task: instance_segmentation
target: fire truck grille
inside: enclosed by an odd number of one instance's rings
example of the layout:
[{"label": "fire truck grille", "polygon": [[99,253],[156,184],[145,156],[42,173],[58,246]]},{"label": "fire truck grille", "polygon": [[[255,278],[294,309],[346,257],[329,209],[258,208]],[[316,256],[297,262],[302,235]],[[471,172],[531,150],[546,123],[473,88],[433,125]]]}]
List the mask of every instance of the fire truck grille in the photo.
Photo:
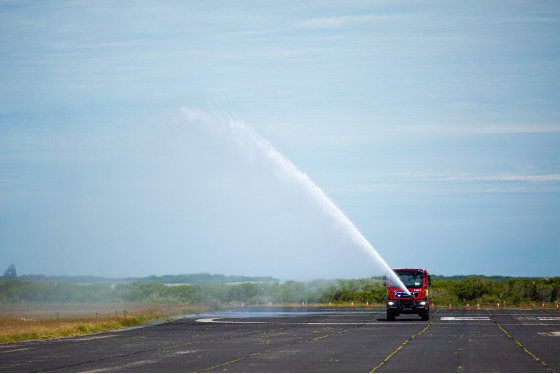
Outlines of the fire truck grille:
[{"label": "fire truck grille", "polygon": [[408,308],[413,306],[413,304],[412,300],[402,300],[402,307]]}]

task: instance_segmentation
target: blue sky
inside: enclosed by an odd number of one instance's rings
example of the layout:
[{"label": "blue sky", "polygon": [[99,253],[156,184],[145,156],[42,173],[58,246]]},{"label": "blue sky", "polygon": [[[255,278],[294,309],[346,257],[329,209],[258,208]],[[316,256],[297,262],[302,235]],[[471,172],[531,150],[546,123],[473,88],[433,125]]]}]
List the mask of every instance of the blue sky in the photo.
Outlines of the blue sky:
[{"label": "blue sky", "polygon": [[[247,125],[307,174],[342,210],[392,267],[423,267],[436,274],[495,274],[519,276],[557,276],[560,263],[560,7],[556,1],[429,1],[265,1],[183,1],[55,2],[0,1],[0,267],[15,263],[21,273],[120,276],[206,272],[299,279],[379,275],[380,270],[309,197],[257,152],[222,129],[234,119]],[[180,108],[190,108],[204,114],[188,119]]]}]

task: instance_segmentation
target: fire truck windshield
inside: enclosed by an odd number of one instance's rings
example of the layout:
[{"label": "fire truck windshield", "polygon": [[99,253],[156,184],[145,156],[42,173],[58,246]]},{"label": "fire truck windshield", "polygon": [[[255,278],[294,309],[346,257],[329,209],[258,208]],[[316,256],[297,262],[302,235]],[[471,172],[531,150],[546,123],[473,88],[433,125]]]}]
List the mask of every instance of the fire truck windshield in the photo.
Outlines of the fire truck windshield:
[{"label": "fire truck windshield", "polygon": [[398,276],[407,288],[421,288],[423,284],[423,275],[421,274],[414,274],[398,273]]}]

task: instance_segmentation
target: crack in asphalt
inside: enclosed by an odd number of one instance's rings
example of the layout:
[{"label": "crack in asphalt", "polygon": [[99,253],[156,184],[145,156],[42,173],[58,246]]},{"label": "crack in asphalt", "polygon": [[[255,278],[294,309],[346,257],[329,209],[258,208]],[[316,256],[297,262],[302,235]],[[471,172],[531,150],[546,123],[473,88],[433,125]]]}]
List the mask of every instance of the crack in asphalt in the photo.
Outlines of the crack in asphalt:
[{"label": "crack in asphalt", "polygon": [[[246,359],[258,356],[264,354],[292,347],[298,344],[303,343],[320,340],[334,336],[342,334],[361,327],[365,325],[374,319],[375,319],[379,316],[377,315],[373,317],[358,325],[344,330],[308,339],[303,340],[299,340],[295,342],[289,343],[282,346],[269,349],[261,352],[257,352],[223,363],[198,371],[197,373],[209,371],[222,367],[233,364]],[[310,324],[306,321],[299,324]]]},{"label": "crack in asphalt", "polygon": [[494,314],[489,310],[486,311],[490,314],[492,320],[502,332],[504,332],[506,336],[513,340],[516,344],[524,350],[524,352],[531,356],[534,359],[545,367],[547,371],[552,372],[553,374],[554,370],[553,369],[549,367],[546,363],[536,356],[526,348],[516,339],[512,336],[499,324],[495,318]]},{"label": "crack in asphalt", "polygon": [[[45,370],[39,370],[34,372],[46,371],[63,370],[93,363],[97,363],[117,358],[129,357],[140,354],[159,351],[187,346],[191,345],[222,341],[260,334],[282,330],[289,329],[308,322],[306,321],[298,323],[289,326],[267,330],[248,333],[226,337],[208,340],[192,341],[187,343],[170,346],[162,347],[131,352],[130,353],[113,355],[94,360],[89,360],[89,361],[52,368]],[[114,370],[114,367],[108,371]],[[194,325],[193,323],[188,325]]]},{"label": "crack in asphalt", "polygon": [[439,310],[439,308],[432,316],[429,321],[428,325],[421,331],[417,334],[413,335],[402,343],[397,349],[390,354],[379,364],[370,371],[370,373],[372,373],[379,369],[382,366],[387,362],[400,350],[410,341],[421,335],[423,333],[431,326],[433,319]]}]

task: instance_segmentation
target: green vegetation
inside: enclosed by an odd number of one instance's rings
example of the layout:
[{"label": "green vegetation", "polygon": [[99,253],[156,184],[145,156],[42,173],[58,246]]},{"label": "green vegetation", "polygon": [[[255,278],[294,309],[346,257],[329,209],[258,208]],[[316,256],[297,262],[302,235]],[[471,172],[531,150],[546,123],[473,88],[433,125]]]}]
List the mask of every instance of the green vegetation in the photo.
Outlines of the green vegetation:
[{"label": "green vegetation", "polygon": [[379,281],[374,279],[298,282],[291,281],[283,282],[247,282],[236,284],[206,285],[181,285],[169,286],[156,282],[148,283],[144,282],[122,283],[114,285],[103,283],[84,285],[61,282],[36,282],[16,279],[0,281],[0,303],[47,303],[52,302],[63,303],[130,302],[159,303],[223,303],[255,305],[272,303],[279,304],[298,303],[305,299],[308,303],[319,303],[331,301],[342,302],[353,300],[358,301],[383,302],[386,291]]},{"label": "green vegetation", "polygon": [[[220,274],[198,273],[196,274],[166,275],[160,276],[150,275],[152,276],[137,278],[108,278],[92,276],[62,276],[32,275],[22,275],[17,278],[21,280],[38,281],[44,282],[48,281],[53,282],[59,282],[83,284],[100,283],[107,283],[112,284],[121,283],[144,282],[154,282],[166,284],[183,284],[206,285],[226,284],[246,282],[256,282],[279,281],[272,277],[254,277],[233,275],[227,276]],[[0,277],[0,279],[14,279],[15,277],[8,278],[8,269],[3,277]]]},{"label": "green vegetation", "polygon": [[487,280],[491,280],[498,283],[505,283],[512,279],[523,279],[536,280],[540,277],[522,277],[500,276],[496,275],[492,276],[478,275],[455,275],[451,276],[435,275],[431,275],[432,282],[434,280],[460,281],[465,280],[472,278],[475,278]]},{"label": "green vegetation", "polygon": [[468,302],[495,303],[499,302],[503,305],[514,305],[558,302],[560,299],[560,277],[548,278],[536,278],[532,279],[524,278],[511,278],[506,282],[499,282],[488,279],[471,277],[467,279],[457,281],[441,280],[432,281],[432,286],[430,292],[430,296],[433,301],[437,303],[464,303]]},{"label": "green vegetation", "polygon": [[212,310],[205,306],[188,306],[173,304],[50,304],[0,304],[0,343],[5,343],[23,340],[52,338],[66,336],[82,335],[129,327],[156,320],[166,319],[174,316],[207,312]]},{"label": "green vegetation", "polygon": [[[99,283],[85,285],[62,282],[37,282],[18,279],[0,281],[0,304],[13,303],[63,303],[135,302],[146,303],[206,304],[239,305],[243,302],[247,305],[264,305],[270,302],[275,304],[312,303],[347,303],[351,301],[361,303],[384,304],[387,290],[382,285],[379,278],[368,278],[352,280],[319,280],[307,282],[286,281],[247,282],[232,284],[211,284],[201,285],[195,284],[168,286],[159,282],[138,282],[113,284]],[[485,278],[472,277],[464,280],[433,280],[430,295],[431,301],[437,304],[476,302],[485,303],[495,303],[499,302],[503,305],[558,302],[560,298],[560,277],[549,278],[525,279],[512,278],[505,282],[500,282]]]}]

